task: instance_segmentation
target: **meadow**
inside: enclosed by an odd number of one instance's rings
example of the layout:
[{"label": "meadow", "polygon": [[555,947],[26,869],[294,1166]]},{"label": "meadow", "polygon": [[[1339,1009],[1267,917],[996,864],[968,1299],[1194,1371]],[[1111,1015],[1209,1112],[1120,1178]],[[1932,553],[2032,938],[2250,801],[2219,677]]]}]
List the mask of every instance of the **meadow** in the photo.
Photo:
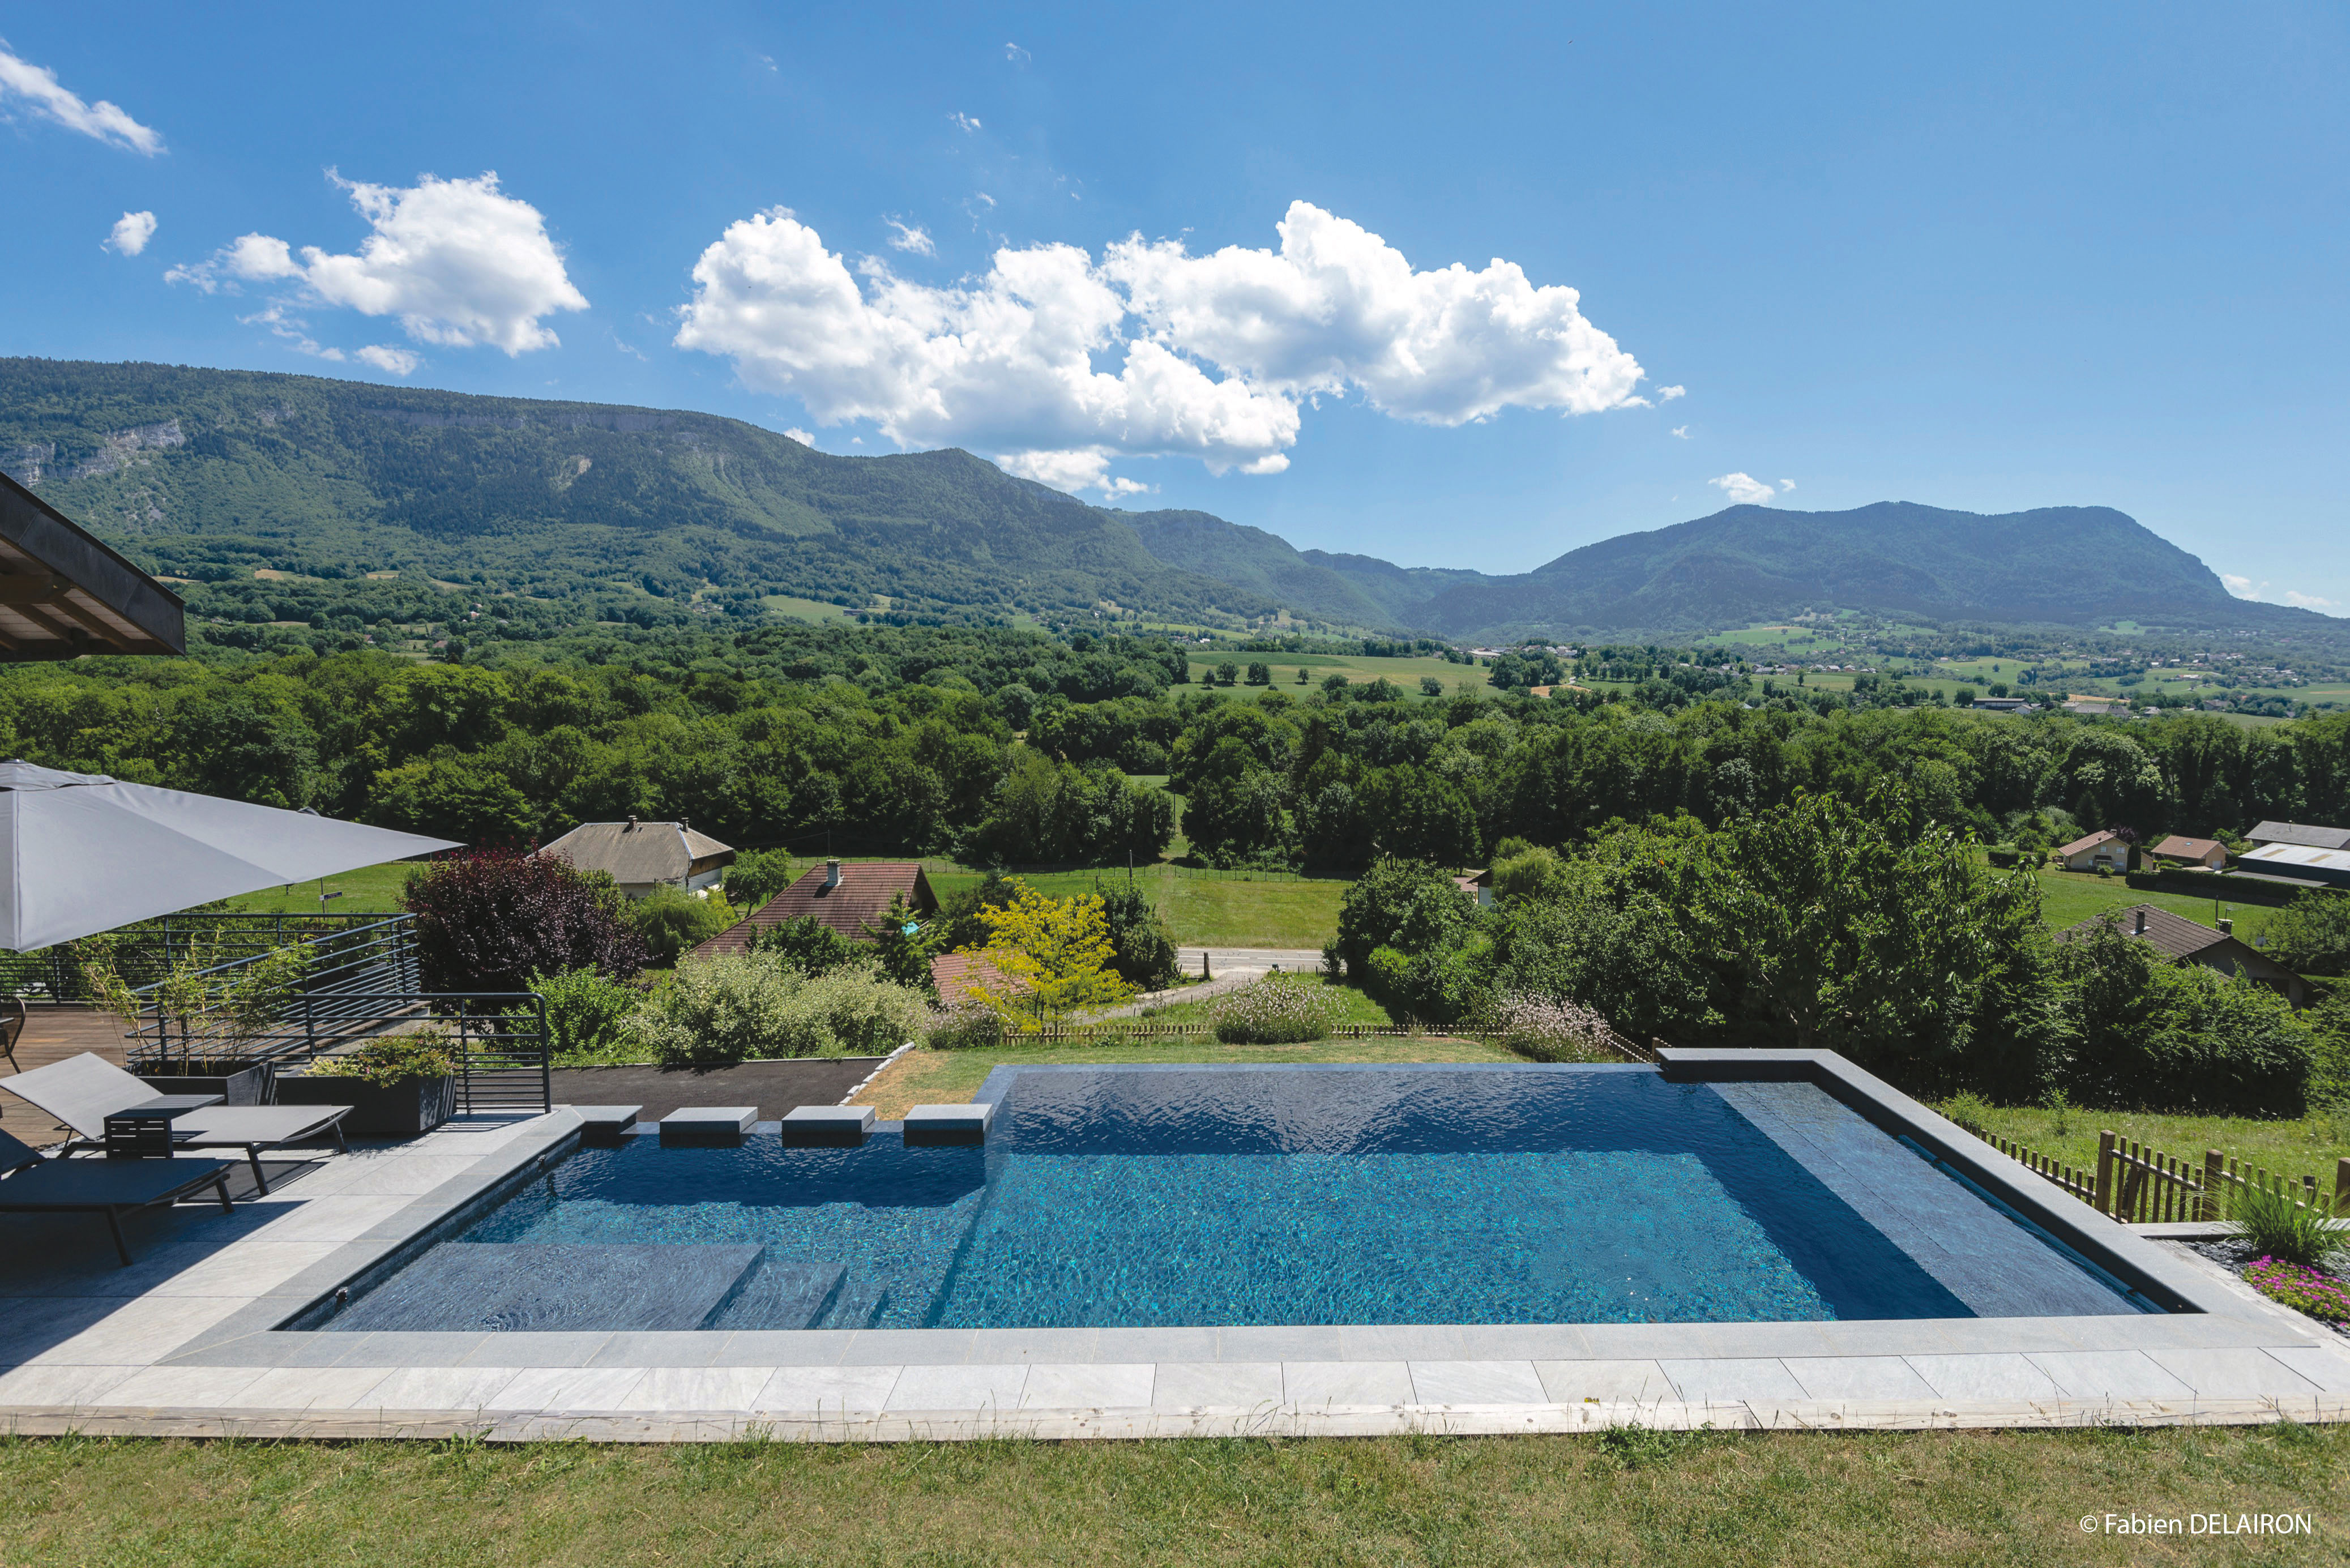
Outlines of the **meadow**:
[{"label": "meadow", "polygon": [[[1835,1434],[1616,1431],[1602,1437],[1455,1438],[1435,1433],[1373,1439],[1244,1438],[1045,1443],[1010,1438],[966,1444],[488,1445],[473,1441],[321,1443],[93,1438],[0,1439],[0,1551],[12,1564],[260,1565],[366,1562],[373,1568],[571,1568],[575,1565],[901,1563],[924,1568],[1009,1564],[1228,1563],[1253,1568],[1586,1563],[1908,1568],[1912,1564],[2265,1564],[2323,1561],[2350,1511],[2350,1427],[2263,1427]],[[2126,1536],[2081,1528],[2108,1514],[2308,1512],[2317,1538]]]},{"label": "meadow", "polygon": [[[1230,689],[1242,696],[1276,689],[1296,697],[1317,690],[1331,674],[1344,674],[1352,683],[1367,685],[1382,678],[1401,688],[1409,701],[1421,700],[1420,680],[1431,676],[1439,680],[1448,699],[1462,689],[1481,692],[1488,688],[1489,675],[1484,667],[1462,665],[1434,657],[1403,658],[1321,654],[1192,652],[1189,657],[1192,681],[1204,684],[1222,662],[1238,664],[1244,682],[1248,666],[1254,661],[1268,664],[1274,675],[1270,688],[1251,688],[1243,683]],[[1303,684],[1296,679],[1301,670],[1306,674]]]}]

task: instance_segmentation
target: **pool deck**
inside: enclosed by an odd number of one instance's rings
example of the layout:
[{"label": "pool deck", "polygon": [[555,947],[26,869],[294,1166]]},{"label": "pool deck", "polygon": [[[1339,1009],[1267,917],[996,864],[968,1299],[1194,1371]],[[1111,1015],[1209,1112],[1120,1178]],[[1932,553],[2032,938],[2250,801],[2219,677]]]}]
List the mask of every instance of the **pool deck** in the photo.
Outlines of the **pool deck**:
[{"label": "pool deck", "polygon": [[716,1440],[755,1435],[833,1442],[958,1438],[1575,1432],[1617,1426],[1871,1429],[2350,1420],[2350,1341],[2265,1300],[2186,1249],[2132,1235],[2015,1166],[1984,1169],[2028,1199],[2070,1204],[2085,1234],[2199,1311],[2126,1316],[1734,1324],[646,1333],[309,1333],[276,1326],[346,1282],[396,1264],[417,1238],[448,1228],[571,1147],[578,1118],[561,1108],[544,1116],[466,1118],[402,1145],[358,1145],[228,1214],[190,1206],[126,1220],[138,1263],[118,1267],[100,1220],[84,1215],[0,1217],[0,1429],[24,1433],[360,1437],[478,1433],[491,1439]]}]

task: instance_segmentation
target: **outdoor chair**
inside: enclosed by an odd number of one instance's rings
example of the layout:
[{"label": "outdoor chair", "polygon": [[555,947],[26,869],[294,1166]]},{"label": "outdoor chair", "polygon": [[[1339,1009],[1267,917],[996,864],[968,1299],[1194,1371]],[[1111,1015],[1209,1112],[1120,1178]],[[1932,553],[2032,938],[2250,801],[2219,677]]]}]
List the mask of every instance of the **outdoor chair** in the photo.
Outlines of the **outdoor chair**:
[{"label": "outdoor chair", "polygon": [[[131,1075],[90,1052],[4,1080],[7,1090],[50,1115],[72,1135],[61,1153],[68,1155],[83,1148],[165,1155],[182,1148],[244,1148],[261,1194],[269,1190],[260,1152],[330,1135],[338,1152],[346,1148],[340,1124],[353,1107],[331,1106],[210,1106],[185,1110],[186,1099],[163,1096]],[[143,1107],[168,1122],[168,1136],[150,1128],[146,1138],[123,1125]],[[169,1109],[154,1107],[160,1098]]]},{"label": "outdoor chair", "polygon": [[12,1074],[21,1071],[16,1057],[16,1045],[28,1020],[27,1007],[21,996],[12,995],[0,1000],[0,1054],[5,1054]]},{"label": "outdoor chair", "polygon": [[0,1132],[0,1212],[94,1212],[105,1215],[120,1261],[126,1266],[133,1262],[120,1221],[124,1211],[171,1204],[208,1186],[214,1189],[224,1211],[233,1211],[225,1179],[234,1161],[216,1159],[72,1161],[47,1158],[5,1132]]}]

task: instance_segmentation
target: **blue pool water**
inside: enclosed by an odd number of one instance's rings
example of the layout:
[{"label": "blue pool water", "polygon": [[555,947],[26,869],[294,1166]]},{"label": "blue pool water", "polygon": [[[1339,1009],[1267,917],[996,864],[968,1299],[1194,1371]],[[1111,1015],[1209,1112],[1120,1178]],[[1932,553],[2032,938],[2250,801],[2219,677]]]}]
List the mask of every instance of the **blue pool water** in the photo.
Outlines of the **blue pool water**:
[{"label": "blue pool water", "polygon": [[[985,1091],[1000,1106],[984,1147],[908,1147],[889,1130],[858,1149],[785,1149],[770,1133],[733,1149],[663,1148],[650,1137],[573,1155],[440,1249],[327,1328],[545,1326],[785,1328],[1691,1322],[2124,1314],[2141,1304],[1932,1162],[1807,1084],[1669,1084],[1649,1068],[1574,1067],[1077,1068],[1001,1070]],[[611,1274],[651,1280],[650,1316],[608,1322],[609,1290],[582,1285],[575,1302],[548,1275],[590,1276],[616,1245],[634,1250]],[[473,1294],[496,1262],[483,1248],[503,1246],[537,1279],[528,1320],[482,1309]],[[674,1282],[639,1269],[644,1257],[674,1265]]]}]

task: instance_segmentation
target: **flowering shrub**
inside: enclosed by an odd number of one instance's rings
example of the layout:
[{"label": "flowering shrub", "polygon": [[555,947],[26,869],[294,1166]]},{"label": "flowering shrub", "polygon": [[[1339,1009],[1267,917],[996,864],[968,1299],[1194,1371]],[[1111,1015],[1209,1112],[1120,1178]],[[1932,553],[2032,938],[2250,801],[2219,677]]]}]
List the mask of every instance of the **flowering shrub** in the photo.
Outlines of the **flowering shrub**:
[{"label": "flowering shrub", "polygon": [[1546,1062],[1620,1062],[1625,1058],[1609,1044],[1614,1031],[1598,1012],[1571,1001],[1559,1001],[1541,996],[1518,993],[1503,997],[1495,1010],[1495,1028],[1506,1048],[1533,1060]]},{"label": "flowering shrub", "polygon": [[1217,1038],[1224,1044],[1291,1044],[1326,1039],[1341,1009],[1341,1002],[1315,980],[1286,980],[1268,974],[1227,993],[1214,1002],[1211,1013]]},{"label": "flowering shrub", "polygon": [[2245,1271],[2246,1281],[2266,1296],[2325,1323],[2350,1323],[2350,1283],[2319,1270],[2263,1256]]}]

